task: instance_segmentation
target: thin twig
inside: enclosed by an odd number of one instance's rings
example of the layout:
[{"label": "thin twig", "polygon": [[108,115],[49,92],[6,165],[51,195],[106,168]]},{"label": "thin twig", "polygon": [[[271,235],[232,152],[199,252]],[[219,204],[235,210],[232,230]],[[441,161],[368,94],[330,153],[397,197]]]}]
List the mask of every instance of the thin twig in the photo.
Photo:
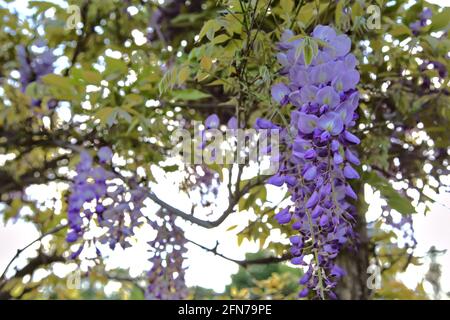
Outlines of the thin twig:
[{"label": "thin twig", "polygon": [[62,230],[67,227],[67,224],[63,224],[65,225],[60,225],[55,227],[47,232],[43,234],[22,248],[17,250],[16,254],[14,256],[9,262],[5,268],[1,276],[0,277],[0,281],[4,281],[4,279],[9,268],[12,264],[19,256],[21,253],[30,247],[37,242],[41,241],[43,238],[49,235],[54,234]]}]

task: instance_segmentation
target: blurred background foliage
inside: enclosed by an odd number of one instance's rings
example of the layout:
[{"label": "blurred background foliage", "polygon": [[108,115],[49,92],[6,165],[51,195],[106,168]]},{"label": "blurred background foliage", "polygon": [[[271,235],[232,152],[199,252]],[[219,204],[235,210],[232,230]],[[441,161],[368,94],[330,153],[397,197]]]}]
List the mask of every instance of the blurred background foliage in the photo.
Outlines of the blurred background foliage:
[{"label": "blurred background foliage", "polygon": [[[187,174],[189,168],[166,163],[172,144],[170,138],[172,131],[182,125],[189,130],[193,129],[184,119],[200,121],[215,112],[224,124],[235,115],[243,126],[251,128],[256,117],[270,115],[275,107],[270,97],[270,86],[279,79],[275,45],[284,29],[289,28],[306,35],[316,24],[330,24],[352,37],[352,50],[359,60],[361,101],[358,134],[361,138],[362,184],[354,186],[359,192],[359,226],[362,242],[358,257],[343,255],[343,264],[351,270],[358,263],[360,268],[356,278],[350,275],[342,290],[359,285],[358,293],[349,292],[348,298],[406,299],[428,298],[420,284],[416,290],[410,290],[395,277],[410,265],[423,263],[423,259],[414,255],[415,242],[411,216],[417,213],[426,214],[437,193],[448,190],[450,106],[448,68],[450,10],[422,1],[393,0],[389,1],[328,0],[176,1],[154,2],[142,0],[73,0],[54,3],[43,1],[28,1],[28,16],[10,9],[7,1],[0,2],[0,151],[1,155],[0,186],[1,215],[3,222],[22,220],[32,223],[41,234],[51,233],[22,267],[0,277],[0,298],[49,299],[143,299],[144,278],[130,278],[127,270],[107,270],[100,260],[81,276],[82,289],[68,289],[66,278],[56,276],[52,271],[56,264],[69,264],[64,229],[54,230],[65,223],[68,183],[78,157],[75,147],[93,148],[109,144],[117,156],[116,170],[137,177],[143,186],[155,181],[153,167],[160,167],[169,174]],[[284,242],[266,241],[273,229],[279,229],[288,237],[293,231],[279,226],[273,218],[277,206],[267,202],[267,191],[260,176],[241,181],[242,167],[238,168],[238,178],[232,182],[225,174],[235,170],[226,164],[222,168],[212,165],[209,169],[217,172],[222,183],[237,195],[232,206],[235,215],[248,210],[256,216],[237,233],[237,242],[257,241],[268,257],[283,256],[286,250]],[[283,263],[242,266],[223,294],[200,288],[191,288],[191,298],[293,299],[296,295],[299,272]],[[18,52],[19,44],[33,52],[39,39],[56,54],[55,71],[39,78],[21,91]],[[385,200],[382,214],[374,221],[366,222],[365,217],[369,204],[364,199],[364,186],[369,186]],[[382,288],[373,292],[365,289],[369,262],[378,265],[382,271]],[[415,34],[408,25],[416,21],[425,6],[433,11],[432,21]],[[380,7],[380,27],[371,29],[367,27],[370,4]],[[66,5],[76,5],[80,10],[80,21],[73,30],[65,25],[72,19]],[[56,191],[36,199],[30,195],[31,187],[49,185]],[[103,289],[111,281],[121,284],[113,295],[106,295]],[[192,186],[180,183],[179,190],[189,194]],[[48,103],[56,99],[56,106]]]}]

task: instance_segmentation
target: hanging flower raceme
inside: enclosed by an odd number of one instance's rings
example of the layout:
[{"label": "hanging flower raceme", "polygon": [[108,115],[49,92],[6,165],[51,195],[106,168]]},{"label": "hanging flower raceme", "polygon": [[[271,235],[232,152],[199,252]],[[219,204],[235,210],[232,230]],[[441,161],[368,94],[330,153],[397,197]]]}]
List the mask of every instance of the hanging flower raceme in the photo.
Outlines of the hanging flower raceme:
[{"label": "hanging flower raceme", "polygon": [[148,243],[150,244],[152,257],[149,259],[153,266],[147,274],[148,278],[148,286],[145,295],[147,299],[154,300],[176,300],[185,299],[189,293],[185,281],[185,267],[183,267],[184,256],[187,251],[185,246],[187,242],[184,236],[184,231],[175,224],[175,216],[170,214],[164,215],[160,214],[161,218],[164,218],[161,225],[154,221],[149,222],[153,229],[157,231],[156,237]]},{"label": "hanging flower raceme", "polygon": [[[32,46],[44,51],[41,53],[37,53],[30,50],[21,44],[17,48],[17,54],[20,65],[19,71],[20,75],[21,91],[25,92],[27,88],[31,83],[39,81],[45,75],[53,73],[54,69],[53,64],[55,62],[56,58],[52,50],[46,47],[44,41],[39,40],[34,42],[33,46]],[[54,99],[51,99],[48,103],[48,108],[54,108],[58,102]],[[33,99],[31,104],[35,107],[40,106],[41,102],[40,100]]]},{"label": "hanging flower raceme", "polygon": [[[345,272],[333,262],[343,246],[352,243],[355,237],[353,227],[356,213],[351,201],[356,199],[357,195],[349,184],[350,180],[359,178],[358,171],[354,168],[361,163],[351,147],[361,142],[350,130],[355,126],[359,96],[356,85],[361,77],[356,69],[357,59],[350,53],[351,41],[346,35],[337,35],[333,28],[319,25],[315,28],[311,38],[298,38],[289,30],[284,32],[279,47],[278,60],[282,67],[282,74],[287,76],[289,83],[275,84],[272,88],[272,97],[281,106],[292,106],[289,126],[283,127],[264,119],[257,119],[256,127],[261,129],[280,128],[281,141],[285,148],[279,159],[280,164],[278,173],[268,179],[268,183],[277,186],[287,185],[293,205],[282,210],[274,216],[280,224],[291,224],[297,234],[290,238],[293,264],[310,266],[300,281],[306,288],[300,292],[299,297],[306,297],[311,290],[320,298],[336,298],[333,289]],[[311,43],[317,43],[317,52],[309,64],[305,62],[304,52]]]},{"label": "hanging flower raceme", "polygon": [[94,160],[88,152],[84,151],[80,153],[80,161],[76,167],[76,173],[68,200],[68,218],[70,230],[66,239],[69,243],[81,242],[79,249],[71,254],[71,258],[75,258],[82,252],[84,245],[83,235],[89,226],[89,222],[94,218],[97,225],[103,228],[104,232],[92,241],[97,248],[97,255],[101,254],[96,244],[108,244],[112,250],[119,244],[124,248],[131,246],[128,241],[134,233],[133,229],[141,224],[143,202],[146,198],[146,190],[140,187],[131,189],[122,183],[117,183],[112,180],[118,176],[103,167],[111,161],[113,155],[110,147],[101,147],[97,154],[99,165],[94,165]]},{"label": "hanging flower raceme", "polygon": [[211,169],[206,165],[202,164],[203,165],[194,165],[186,166],[186,172],[187,174],[182,184],[185,189],[194,192],[200,195],[200,203],[205,207],[211,205],[217,197],[219,190],[220,181],[218,173]]},{"label": "hanging flower raceme", "polygon": [[[101,256],[100,245],[108,245],[112,251],[119,245],[124,249],[132,246],[129,242],[134,235],[135,229],[145,221],[157,232],[155,239],[149,242],[150,246],[152,267],[148,273],[148,285],[145,298],[152,299],[182,299],[186,297],[188,292],[184,279],[185,269],[183,265],[186,241],[183,230],[175,225],[175,215],[165,214],[161,211],[155,216],[143,218],[142,210],[145,206],[144,202],[148,197],[148,190],[140,186],[131,178],[125,182],[122,178],[106,168],[110,165],[113,155],[112,150],[108,147],[101,147],[97,153],[97,165],[92,156],[86,151],[80,152],[80,160],[76,167],[76,171],[68,201],[68,211],[69,231],[65,240],[71,244],[76,243],[80,246],[70,255],[71,259],[75,259],[82,253],[86,243],[96,247],[97,256]],[[86,233],[93,224],[102,228],[103,232],[88,240],[89,236]]]}]

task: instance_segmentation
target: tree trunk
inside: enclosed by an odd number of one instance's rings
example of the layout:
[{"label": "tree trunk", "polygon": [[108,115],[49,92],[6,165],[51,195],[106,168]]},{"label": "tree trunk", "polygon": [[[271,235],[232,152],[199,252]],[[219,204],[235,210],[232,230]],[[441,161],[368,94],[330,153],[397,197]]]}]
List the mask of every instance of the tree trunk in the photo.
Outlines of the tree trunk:
[{"label": "tree trunk", "polygon": [[359,200],[357,205],[358,211],[358,220],[354,230],[359,237],[359,244],[356,250],[346,250],[341,253],[337,260],[337,265],[343,268],[348,273],[340,281],[337,286],[335,292],[340,300],[366,300],[370,298],[370,291],[367,285],[367,280],[369,275],[367,271],[369,264],[369,243],[367,233],[367,228],[365,214],[367,210],[367,205],[364,203],[363,188],[360,184],[358,195]]}]

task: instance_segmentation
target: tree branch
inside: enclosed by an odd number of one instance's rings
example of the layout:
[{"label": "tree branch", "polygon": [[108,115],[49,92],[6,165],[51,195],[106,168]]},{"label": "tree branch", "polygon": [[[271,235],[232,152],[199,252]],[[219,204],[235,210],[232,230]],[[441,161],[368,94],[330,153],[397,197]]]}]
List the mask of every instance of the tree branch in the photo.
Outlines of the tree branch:
[{"label": "tree branch", "polygon": [[[43,234],[22,248],[17,250],[16,254],[14,256],[9,262],[5,268],[0,278],[0,288],[4,286],[5,280],[6,273],[11,265],[20,255],[24,251],[30,247],[37,242],[41,241],[45,237],[49,235],[54,234],[62,230],[68,226],[66,225],[60,225],[56,227]],[[38,257],[34,258],[30,263],[33,262],[33,266],[41,264],[45,261],[51,261],[57,258],[48,256],[42,257]],[[17,272],[13,277],[13,278],[17,276],[29,274],[30,268],[28,264],[25,268]],[[54,261],[60,261],[59,259]]]},{"label": "tree branch", "polygon": [[277,263],[289,260],[293,257],[292,254],[288,253],[283,254],[281,257],[267,257],[255,259],[243,260],[234,259],[226,256],[218,252],[217,249],[219,244],[217,241],[214,248],[209,248],[201,244],[189,239],[185,239],[190,243],[191,243],[204,250],[212,253],[228,261],[236,263],[241,267],[246,268],[251,265],[264,264]]}]

